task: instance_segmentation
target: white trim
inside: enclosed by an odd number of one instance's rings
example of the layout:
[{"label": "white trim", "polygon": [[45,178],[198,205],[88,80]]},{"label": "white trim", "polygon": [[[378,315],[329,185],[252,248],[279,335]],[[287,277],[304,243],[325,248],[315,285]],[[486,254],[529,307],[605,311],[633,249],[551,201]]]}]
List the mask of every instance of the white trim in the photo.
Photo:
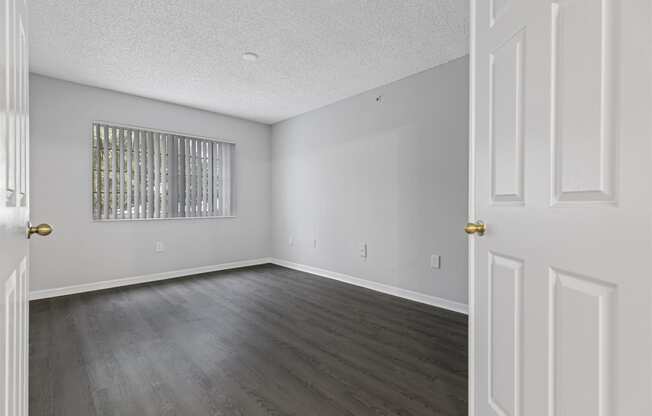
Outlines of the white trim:
[{"label": "white trim", "polygon": [[371,281],[332,271],[279,259],[271,258],[270,262],[277,265],[304,272],[336,280],[391,295],[445,309],[464,314],[468,314],[468,306],[465,304],[429,295],[376,282]]},{"label": "white trim", "polygon": [[30,300],[34,300],[61,296],[124,286],[157,281],[198,274],[250,266],[265,264],[272,262],[270,258],[260,258],[258,259],[239,261],[214,265],[210,265],[165,272],[116,279],[51,289],[39,290],[30,292]]},{"label": "white trim", "polygon": [[351,284],[383,293],[461,313],[468,314],[468,306],[462,303],[449,300],[360,278],[311,266],[291,262],[274,258],[258,258],[260,259],[247,260],[178,270],[116,279],[58,288],[30,291],[30,300],[36,300],[87,292],[157,281],[205,273],[270,263]]},{"label": "white trim", "polygon": [[[470,0],[470,32],[469,97],[469,187],[468,210],[469,222],[476,221],[477,213],[477,197],[476,192],[477,188],[476,173],[476,103],[475,99],[476,91],[476,41],[477,5],[478,0]],[[468,416],[477,416],[476,362],[478,362],[476,356],[476,335],[477,327],[476,323],[477,313],[475,306],[476,302],[476,267],[477,241],[476,237],[470,237],[468,243],[468,364]]]}]

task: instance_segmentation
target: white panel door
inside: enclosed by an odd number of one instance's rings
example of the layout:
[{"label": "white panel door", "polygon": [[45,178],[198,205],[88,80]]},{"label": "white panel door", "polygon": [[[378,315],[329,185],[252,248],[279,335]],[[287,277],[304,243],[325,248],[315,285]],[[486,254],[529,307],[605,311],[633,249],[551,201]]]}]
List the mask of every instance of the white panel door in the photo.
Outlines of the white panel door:
[{"label": "white panel door", "polygon": [[471,414],[482,416],[652,416],[652,197],[652,3],[648,0],[472,0],[472,85],[471,218],[486,223],[487,233],[471,237]]},{"label": "white panel door", "polygon": [[1,31],[0,36],[0,231],[0,414],[4,416],[27,416],[28,390],[28,243],[26,236],[26,225],[29,219],[29,171],[28,160],[29,138],[28,95],[28,41],[27,12],[25,0],[0,0]]}]

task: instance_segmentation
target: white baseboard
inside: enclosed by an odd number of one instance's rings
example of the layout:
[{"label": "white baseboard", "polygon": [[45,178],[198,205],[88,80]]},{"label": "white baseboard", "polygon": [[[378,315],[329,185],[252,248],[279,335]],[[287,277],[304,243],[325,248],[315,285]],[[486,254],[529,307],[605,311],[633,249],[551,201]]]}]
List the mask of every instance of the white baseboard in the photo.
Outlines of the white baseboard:
[{"label": "white baseboard", "polygon": [[274,264],[300,271],[313,274],[347,283],[395,296],[441,308],[468,315],[468,305],[434,296],[424,294],[417,292],[363,279],[340,273],[279,259],[273,258],[268,261]]},{"label": "white baseboard", "polygon": [[130,277],[50,289],[30,291],[30,300],[35,300],[106,289],[175,278],[210,272],[271,263],[296,270],[336,280],[395,296],[461,313],[468,314],[468,306],[465,304],[388,285],[328,270],[274,258],[261,258],[250,260],[240,261],[178,270]]},{"label": "white baseboard", "polygon": [[58,288],[32,291],[30,293],[30,300],[34,300],[61,296],[118,287],[162,280],[204,273],[243,267],[271,263],[271,258],[261,258],[257,259],[225,263],[217,265],[211,265],[152,274],[123,278],[70,286]]}]

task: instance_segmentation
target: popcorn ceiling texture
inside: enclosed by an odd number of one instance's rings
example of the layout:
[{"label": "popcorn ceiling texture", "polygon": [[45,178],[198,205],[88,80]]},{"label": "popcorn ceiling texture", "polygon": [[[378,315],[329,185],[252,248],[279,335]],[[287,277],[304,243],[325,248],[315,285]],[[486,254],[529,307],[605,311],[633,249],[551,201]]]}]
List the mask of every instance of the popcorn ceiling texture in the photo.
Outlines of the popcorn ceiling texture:
[{"label": "popcorn ceiling texture", "polygon": [[[161,0],[30,0],[31,71],[58,78],[241,117],[271,124],[343,99],[452,60],[468,53],[468,0]],[[256,63],[242,60],[242,52],[254,51],[261,57]]]}]

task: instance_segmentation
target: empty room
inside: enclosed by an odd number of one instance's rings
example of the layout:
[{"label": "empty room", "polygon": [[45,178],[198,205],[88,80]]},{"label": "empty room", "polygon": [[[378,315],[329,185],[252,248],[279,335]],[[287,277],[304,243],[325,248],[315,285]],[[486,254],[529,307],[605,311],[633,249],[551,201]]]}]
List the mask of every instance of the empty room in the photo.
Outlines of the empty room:
[{"label": "empty room", "polygon": [[269,416],[647,416],[652,414],[652,106],[652,5],[649,0],[201,0],[197,1],[0,0],[0,416],[198,415]]}]

